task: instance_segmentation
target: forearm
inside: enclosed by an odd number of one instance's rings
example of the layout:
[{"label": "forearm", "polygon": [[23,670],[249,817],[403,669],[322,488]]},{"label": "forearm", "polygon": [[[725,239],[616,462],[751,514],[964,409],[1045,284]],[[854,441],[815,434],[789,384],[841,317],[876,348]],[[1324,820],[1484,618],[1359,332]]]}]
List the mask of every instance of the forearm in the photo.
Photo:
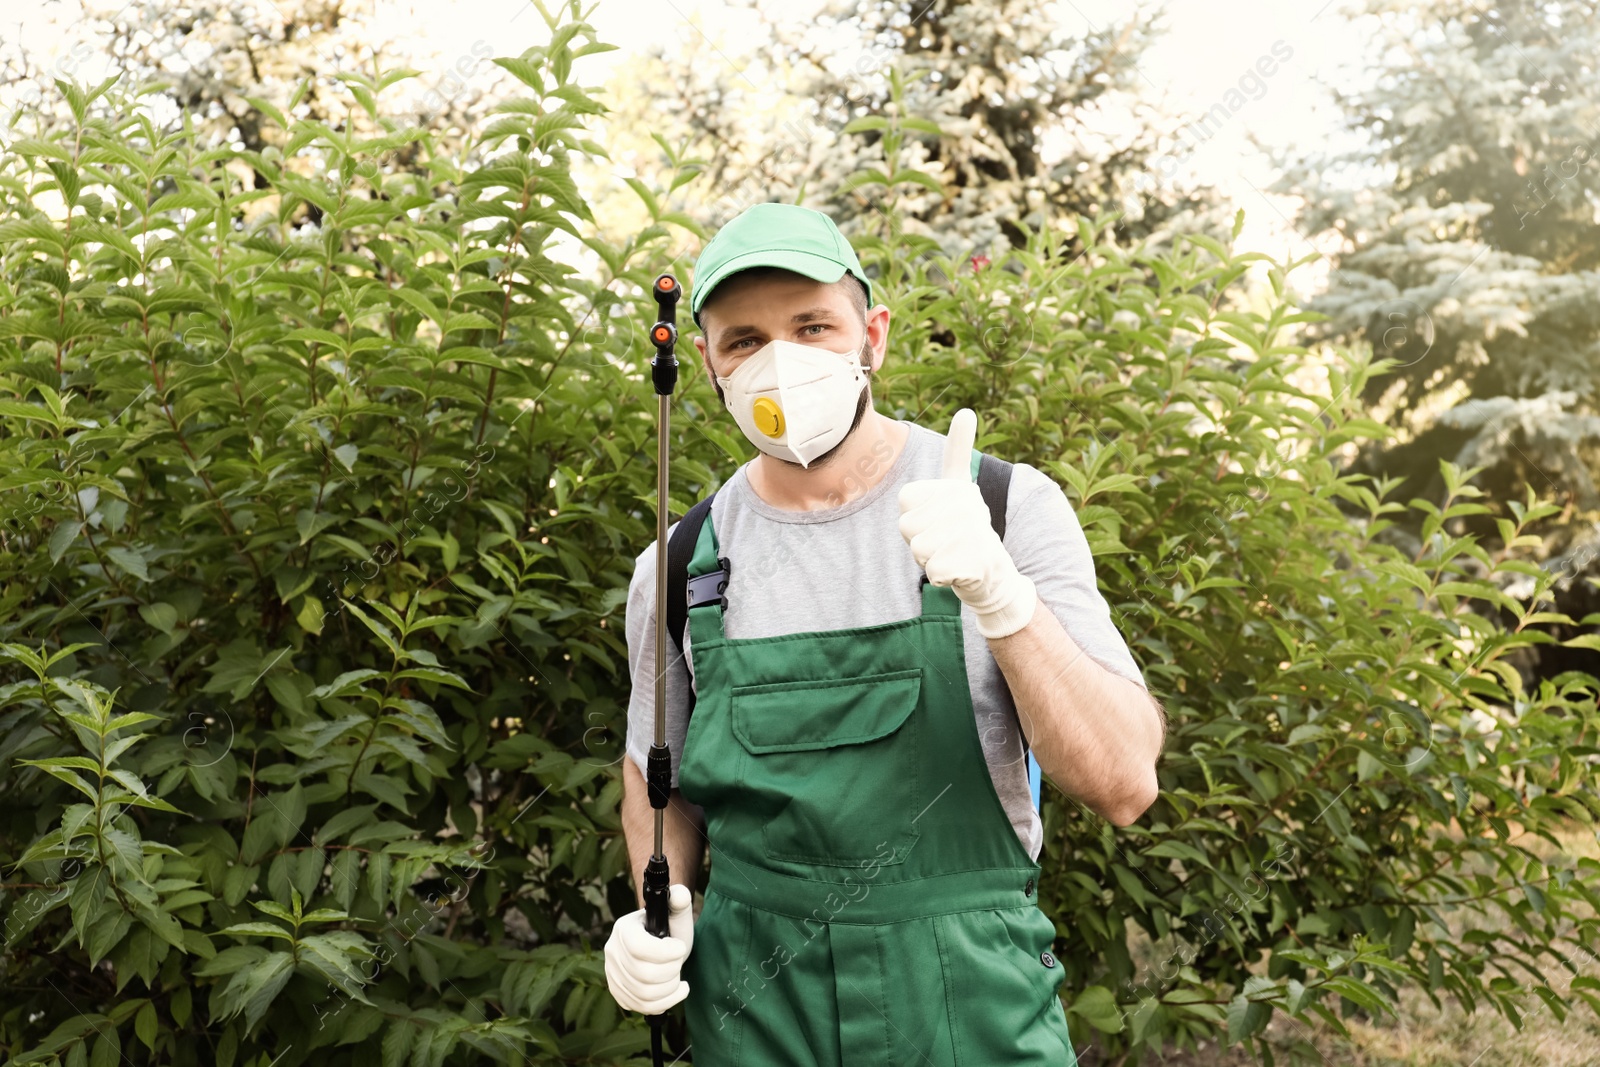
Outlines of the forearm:
[{"label": "forearm", "polygon": [[[646,778],[631,758],[622,759],[624,788],[620,810],[622,827],[627,846],[637,901],[642,908],[643,871],[654,849],[654,809],[650,806]],[[663,852],[667,859],[672,882],[694,888],[703,852],[703,815],[699,807],[687,802],[675,788],[670,791],[663,827]]]},{"label": "forearm", "polygon": [[1053,613],[1040,600],[1026,626],[1007,637],[987,641],[1013,695],[1021,726],[1042,771],[1061,789],[1116,825],[1129,825],[1153,803],[1159,789],[1154,768],[1164,740],[1163,713],[1144,688],[1099,666],[1072,640]]}]

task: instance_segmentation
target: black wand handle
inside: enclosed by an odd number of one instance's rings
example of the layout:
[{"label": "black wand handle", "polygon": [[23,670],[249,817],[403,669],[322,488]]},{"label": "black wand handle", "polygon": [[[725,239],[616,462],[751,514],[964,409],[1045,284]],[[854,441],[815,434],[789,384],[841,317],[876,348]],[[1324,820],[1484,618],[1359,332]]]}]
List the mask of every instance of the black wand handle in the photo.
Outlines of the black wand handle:
[{"label": "black wand handle", "polygon": [[[657,277],[652,288],[658,308],[658,318],[651,331],[651,340],[657,349],[652,364],[652,375],[656,393],[662,396],[670,396],[676,386],[678,367],[675,351],[677,338],[676,305],[682,294],[681,287],[673,275],[665,273]],[[660,502],[660,508],[665,508],[665,499]],[[664,454],[658,458],[664,463]]]}]

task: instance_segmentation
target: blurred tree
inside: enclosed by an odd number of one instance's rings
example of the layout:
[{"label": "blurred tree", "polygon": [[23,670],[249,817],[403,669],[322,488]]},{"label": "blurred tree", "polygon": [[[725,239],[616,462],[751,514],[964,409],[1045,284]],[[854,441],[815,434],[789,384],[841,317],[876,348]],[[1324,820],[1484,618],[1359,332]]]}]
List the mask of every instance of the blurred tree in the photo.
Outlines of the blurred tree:
[{"label": "blurred tree", "polygon": [[[904,174],[923,187],[896,190],[896,225],[933,240],[951,257],[991,254],[1026,243],[1018,219],[1034,227],[1061,210],[1092,217],[1121,211],[1124,233],[1137,238],[1171,226],[1227,232],[1226,219],[1203,212],[1214,203],[1208,189],[1183,193],[1148,179],[1160,132],[1181,124],[1152,103],[1136,65],[1160,30],[1150,11],[1131,10],[1123,23],[1064,30],[1059,10],[1012,0],[893,0],[851,5],[830,0],[819,9],[759,5],[749,9],[749,32],[737,32],[735,41],[713,40],[696,27],[681,27],[680,42],[662,46],[651,60],[628,67],[614,107],[615,124],[655,130],[700,152],[713,196],[697,213],[711,229],[752,203],[779,200],[826,205],[848,234],[875,225],[885,186],[861,177],[883,161],[882,135],[891,116],[913,137],[900,154]],[[623,141],[611,140],[641,173],[652,169],[655,154],[637,133],[631,159]],[[903,102],[891,101],[890,69],[904,76]]]},{"label": "blurred tree", "polygon": [[[1568,609],[1582,614],[1600,608],[1586,579],[1600,574],[1600,524],[1596,524],[1600,426],[1595,389],[1600,343],[1600,163],[1600,103],[1593,60],[1600,47],[1600,4],[1509,0],[1486,7],[1467,0],[1433,0],[1421,4],[1369,0],[1356,16],[1373,22],[1372,79],[1339,99],[1362,142],[1349,153],[1303,158],[1292,168],[1283,186],[1304,195],[1311,230],[1340,235],[1344,243],[1328,293],[1313,306],[1332,317],[1327,333],[1344,338],[1363,336],[1397,367],[1371,381],[1365,397],[1403,430],[1398,439],[1369,450],[1360,465],[1410,480],[1403,493],[1439,493],[1438,460],[1488,467],[1483,484],[1499,497],[1516,497],[1528,483],[1567,505],[1548,565],[1560,571]],[[1373,184],[1373,153],[1384,177]]]},{"label": "blurred tree", "polygon": [[[292,110],[295,117],[326,123],[331,129],[367,136],[383,135],[411,121],[430,127],[444,151],[461,147],[469,122],[510,89],[501,71],[489,61],[498,49],[486,41],[477,41],[458,56],[447,55],[419,28],[416,9],[406,13],[372,0],[276,0],[269,4],[240,4],[225,0],[156,0],[135,4],[101,0],[73,0],[62,5],[61,23],[70,27],[69,68],[16,48],[5,51],[8,103],[34,105],[60,97],[49,90],[53,79],[91,69],[90,56],[101,55],[128,83],[155,82],[167,87],[154,106],[180,108],[205,139],[254,151],[278,146],[282,131],[261,104]],[[385,161],[401,169],[415,169],[422,156],[408,145]],[[378,90],[398,84],[380,122],[372,102]]]}]

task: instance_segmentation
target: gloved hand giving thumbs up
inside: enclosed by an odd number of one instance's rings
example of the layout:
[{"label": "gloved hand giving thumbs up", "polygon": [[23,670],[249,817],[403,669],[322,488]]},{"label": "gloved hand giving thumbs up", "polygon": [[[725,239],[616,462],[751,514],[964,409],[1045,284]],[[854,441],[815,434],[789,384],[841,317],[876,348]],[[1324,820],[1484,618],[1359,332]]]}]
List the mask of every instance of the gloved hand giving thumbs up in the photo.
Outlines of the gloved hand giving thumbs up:
[{"label": "gloved hand giving thumbs up", "polygon": [[988,508],[969,471],[976,432],[976,414],[968,407],[955,412],[947,437],[941,478],[908,481],[898,495],[901,516],[898,528],[931,583],[951,586],[959,598],[974,611],[979,632],[986,638],[1004,638],[1023,628],[1031,619],[1038,599],[1033,581],[1019,571],[991,525]]}]

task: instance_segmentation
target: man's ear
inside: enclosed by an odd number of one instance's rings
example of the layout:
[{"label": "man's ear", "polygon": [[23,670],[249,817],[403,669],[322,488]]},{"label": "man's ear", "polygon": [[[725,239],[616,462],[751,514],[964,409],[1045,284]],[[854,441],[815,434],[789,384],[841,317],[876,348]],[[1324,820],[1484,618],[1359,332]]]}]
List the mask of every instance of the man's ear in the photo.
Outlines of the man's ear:
[{"label": "man's ear", "polygon": [[693,336],[693,343],[701,358],[702,364],[709,378],[714,382],[715,374],[710,361],[707,345],[704,336]]},{"label": "man's ear", "polygon": [[886,354],[887,342],[891,313],[886,305],[880,304],[868,310],[866,317],[866,338],[871,351],[870,371],[875,374],[881,367]]},{"label": "man's ear", "polygon": [[703,368],[720,402],[726,403],[723,390],[717,381],[717,377],[711,362],[705,338],[701,334],[692,338],[694,344],[701,356]]}]

